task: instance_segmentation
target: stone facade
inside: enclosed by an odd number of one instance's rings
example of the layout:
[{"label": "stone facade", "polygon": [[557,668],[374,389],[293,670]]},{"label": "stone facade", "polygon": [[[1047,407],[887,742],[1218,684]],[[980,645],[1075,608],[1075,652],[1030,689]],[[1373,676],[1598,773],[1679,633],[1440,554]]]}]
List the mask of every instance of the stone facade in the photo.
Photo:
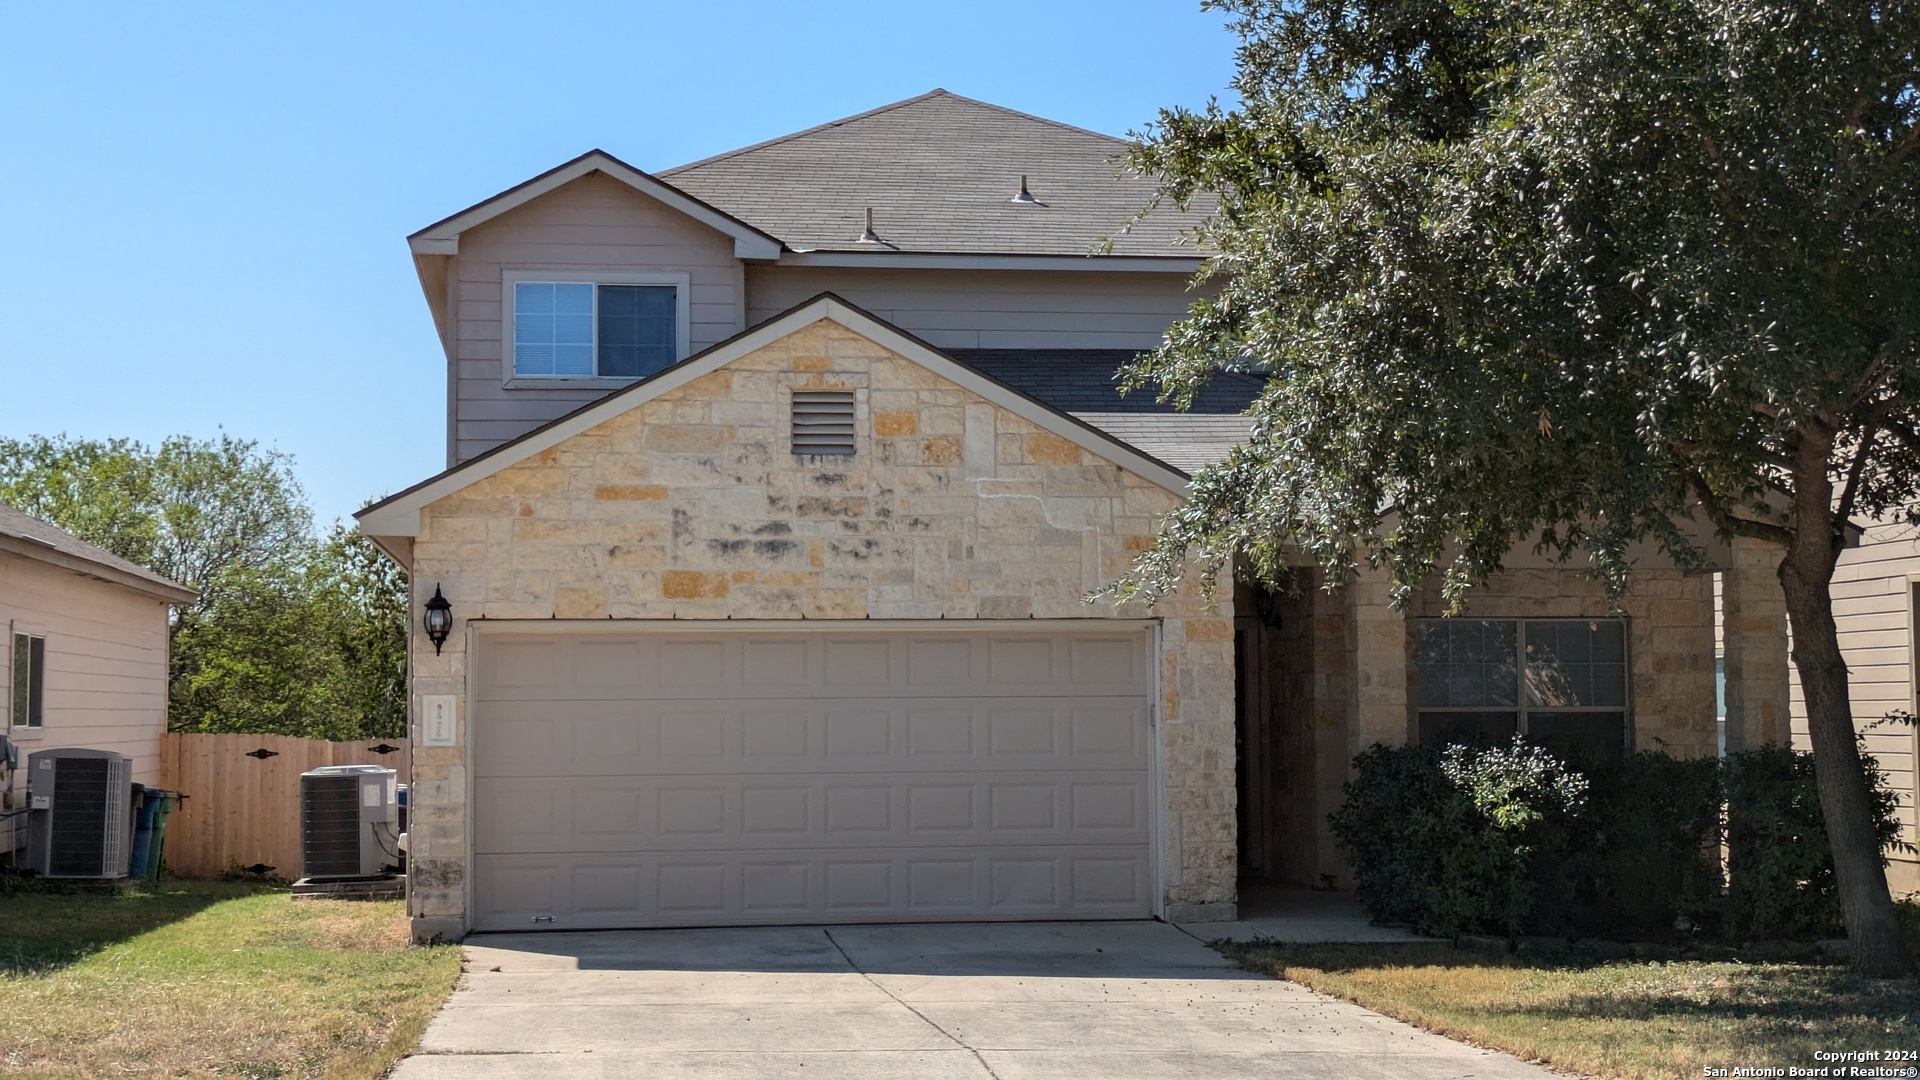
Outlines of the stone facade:
[{"label": "stone facade", "polygon": [[[418,594],[441,587],[460,623],[438,656],[424,638],[414,641],[414,692],[458,698],[459,747],[416,747],[411,802],[412,914],[420,936],[463,932],[468,865],[466,619],[1158,619],[1161,645],[1159,861],[1166,911],[1181,918],[1231,916],[1235,899],[1233,622],[1230,601],[1206,611],[1192,586],[1149,610],[1081,599],[1127,569],[1180,497],[832,322],[821,320],[438,500],[425,509],[411,561]],[[789,408],[793,390],[854,390],[858,446],[853,457],[800,457],[789,452]]]},{"label": "stone facade", "polygon": [[[1270,770],[1277,790],[1247,792],[1248,801],[1265,800],[1265,813],[1256,815],[1281,835],[1248,837],[1267,856],[1261,866],[1268,879],[1304,885],[1350,887],[1350,873],[1325,817],[1340,804],[1353,757],[1376,743],[1399,747],[1416,738],[1418,684],[1411,619],[1441,616],[1446,607],[1436,582],[1415,596],[1407,610],[1394,610],[1385,574],[1366,570],[1337,590],[1327,591],[1319,571],[1299,571],[1294,593],[1275,599],[1279,647],[1267,678],[1280,689],[1262,715],[1241,715],[1252,742],[1280,747]],[[1630,714],[1636,749],[1663,749],[1677,756],[1708,756],[1716,752],[1713,578],[1651,566],[1635,571],[1624,603],[1630,658]],[[1469,618],[1604,618],[1612,614],[1601,586],[1574,567],[1524,566],[1495,575],[1469,594]]]},{"label": "stone facade", "polygon": [[1790,741],[1791,713],[1787,617],[1785,599],[1777,573],[1782,551],[1776,546],[1744,537],[1732,539],[1730,563],[1722,574],[1722,627],[1725,655],[1726,742],[1729,754]]}]

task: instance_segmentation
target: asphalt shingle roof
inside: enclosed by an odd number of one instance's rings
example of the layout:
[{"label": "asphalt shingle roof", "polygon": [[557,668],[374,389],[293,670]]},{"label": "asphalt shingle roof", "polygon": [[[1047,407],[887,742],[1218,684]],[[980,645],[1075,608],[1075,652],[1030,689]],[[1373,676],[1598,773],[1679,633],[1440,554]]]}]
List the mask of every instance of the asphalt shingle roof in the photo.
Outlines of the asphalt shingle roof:
[{"label": "asphalt shingle roof", "polygon": [[23,540],[37,547],[91,563],[168,589],[192,592],[188,588],[95,545],[86,542],[59,528],[5,504],[0,504],[0,535]]},{"label": "asphalt shingle roof", "polygon": [[983,350],[951,349],[949,354],[991,377],[1099,429],[1186,473],[1224,457],[1229,449],[1247,438],[1252,422],[1244,412],[1260,391],[1261,381],[1253,375],[1219,372],[1204,386],[1189,410],[1177,412],[1172,405],[1158,402],[1151,386],[1121,396],[1114,375],[1135,353],[1128,350]]},{"label": "asphalt shingle roof", "polygon": [[[1163,207],[1121,236],[1127,218],[1147,205],[1154,185],[1147,179],[1122,175],[1116,159],[1127,143],[1119,139],[936,90],[930,93],[824,125],[665,171],[658,175],[680,189],[775,236],[796,250],[940,252],[1087,256],[1103,238],[1113,238],[1115,255],[1195,257],[1193,246],[1174,243],[1209,207],[1183,213]],[[859,244],[869,206],[880,243]],[[1024,173],[1037,206],[1012,203]]]}]

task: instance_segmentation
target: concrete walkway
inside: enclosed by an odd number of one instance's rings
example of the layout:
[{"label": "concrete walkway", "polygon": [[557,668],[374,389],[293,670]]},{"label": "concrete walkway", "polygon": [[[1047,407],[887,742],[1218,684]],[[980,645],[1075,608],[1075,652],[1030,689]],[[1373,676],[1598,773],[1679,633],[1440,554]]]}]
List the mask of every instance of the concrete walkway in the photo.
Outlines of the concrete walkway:
[{"label": "concrete walkway", "polygon": [[485,935],[468,939],[466,977],[427,1030],[421,1052],[399,1064],[394,1080],[594,1077],[702,1078],[821,1077],[825,1080],[984,1078],[1003,1080],[1274,1077],[1541,1080],[1551,1075],[1517,1060],[1455,1043],[1291,984],[1237,970],[1194,938],[1161,922],[934,925]]},{"label": "concrete walkway", "polygon": [[1239,906],[1239,917],[1236,921],[1181,924],[1181,928],[1203,941],[1230,940],[1245,942],[1264,940],[1287,943],[1400,943],[1432,941],[1403,929],[1373,925],[1358,901],[1348,892],[1271,886],[1267,887],[1242,887]]}]

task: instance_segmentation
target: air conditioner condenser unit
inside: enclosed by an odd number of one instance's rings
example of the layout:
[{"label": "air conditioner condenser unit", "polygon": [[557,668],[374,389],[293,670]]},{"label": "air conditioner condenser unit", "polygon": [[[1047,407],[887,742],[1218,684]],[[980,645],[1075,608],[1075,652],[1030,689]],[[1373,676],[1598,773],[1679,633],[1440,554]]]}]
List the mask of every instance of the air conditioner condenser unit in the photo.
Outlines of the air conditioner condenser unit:
[{"label": "air conditioner condenser unit", "polygon": [[398,862],[398,836],[397,773],[392,769],[375,765],[324,766],[301,774],[301,814],[302,878],[311,879],[370,877],[382,875],[390,863]]},{"label": "air conditioner condenser unit", "polygon": [[28,755],[28,867],[44,877],[70,879],[114,879],[127,877],[132,835],[132,763],[130,757],[110,751],[64,748],[36,752]]}]

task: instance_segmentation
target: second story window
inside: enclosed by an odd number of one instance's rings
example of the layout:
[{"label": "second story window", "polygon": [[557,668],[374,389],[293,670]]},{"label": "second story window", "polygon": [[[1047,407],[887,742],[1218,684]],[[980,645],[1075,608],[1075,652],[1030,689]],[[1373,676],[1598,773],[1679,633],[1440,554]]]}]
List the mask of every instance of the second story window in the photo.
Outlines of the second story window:
[{"label": "second story window", "polygon": [[680,360],[684,305],[678,284],[524,281],[513,282],[512,371],[513,378],[640,378],[654,373]]}]

